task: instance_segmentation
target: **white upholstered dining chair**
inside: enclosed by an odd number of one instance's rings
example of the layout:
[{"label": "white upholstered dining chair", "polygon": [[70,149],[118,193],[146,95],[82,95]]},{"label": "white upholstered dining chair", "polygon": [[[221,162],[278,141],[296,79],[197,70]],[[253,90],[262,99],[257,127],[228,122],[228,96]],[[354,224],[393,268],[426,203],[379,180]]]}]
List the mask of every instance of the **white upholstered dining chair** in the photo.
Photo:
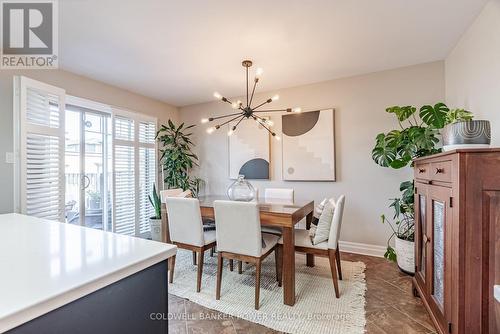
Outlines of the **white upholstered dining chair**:
[{"label": "white upholstered dining chair", "polygon": [[276,269],[276,278],[280,287],[281,285],[282,256],[277,246],[279,237],[274,235],[261,233],[260,216],[257,203],[253,202],[219,201],[214,201],[218,258],[217,274],[216,299],[219,301],[220,297],[223,263],[224,259],[236,260],[256,264],[255,297],[255,310],[259,309],[260,280],[261,270],[261,263],[269,254],[275,251]]},{"label": "white upholstered dining chair", "polygon": [[[295,229],[295,251],[308,254],[312,254],[318,256],[328,257],[336,296],[338,298],[340,297],[338,285],[338,278],[342,279],[341,262],[339,248],[339,240],[345,201],[345,196],[343,195],[336,201],[335,210],[332,219],[328,240],[314,245],[311,240],[308,230]],[[281,249],[282,241],[282,237],[279,241]]]},{"label": "white upholstered dining chair", "polygon": [[[167,197],[166,199],[170,238],[172,243],[178,246],[178,248],[190,250],[196,252],[198,256],[197,289],[200,293],[204,259],[204,252],[216,246],[216,236],[215,231],[204,231],[198,199],[193,198],[171,197]],[[169,282],[173,283],[173,278],[175,266],[175,254],[171,263]]]},{"label": "white upholstered dining chair", "polygon": [[[265,203],[273,204],[293,204],[294,200],[294,188],[266,188],[264,192],[264,199]],[[282,232],[280,228],[274,227],[262,226],[262,232],[271,234],[281,236]]]}]

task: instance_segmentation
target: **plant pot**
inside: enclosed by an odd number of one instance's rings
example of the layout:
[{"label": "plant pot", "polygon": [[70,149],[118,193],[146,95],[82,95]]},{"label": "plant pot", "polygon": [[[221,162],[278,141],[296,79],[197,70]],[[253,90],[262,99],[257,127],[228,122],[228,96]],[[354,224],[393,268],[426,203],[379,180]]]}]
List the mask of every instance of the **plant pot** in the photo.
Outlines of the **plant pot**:
[{"label": "plant pot", "polygon": [[414,242],[405,240],[399,238],[395,238],[395,251],[396,251],[398,267],[399,267],[401,271],[408,274],[413,275],[415,271],[415,253]]},{"label": "plant pot", "polygon": [[157,241],[162,241],[162,224],[161,219],[150,218],[149,220],[150,226],[151,236],[152,240]]},{"label": "plant pot", "polygon": [[491,133],[490,122],[485,120],[469,120],[471,121],[466,121],[449,124],[442,130],[443,146],[443,151],[449,151],[454,149],[473,148],[489,148],[491,141]]}]

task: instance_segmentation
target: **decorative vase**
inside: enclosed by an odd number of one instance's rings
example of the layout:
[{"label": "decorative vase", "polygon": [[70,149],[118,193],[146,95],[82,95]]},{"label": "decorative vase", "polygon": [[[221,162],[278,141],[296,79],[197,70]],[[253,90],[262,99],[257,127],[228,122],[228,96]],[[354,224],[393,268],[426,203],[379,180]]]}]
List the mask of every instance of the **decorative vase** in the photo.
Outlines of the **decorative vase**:
[{"label": "decorative vase", "polygon": [[449,124],[442,130],[443,146],[443,151],[449,151],[454,149],[473,148],[489,148],[491,141],[491,133],[490,122],[485,120],[469,120],[471,121],[466,121]]},{"label": "decorative vase", "polygon": [[255,188],[246,180],[244,179],[244,175],[239,175],[237,180],[228,187],[227,193],[228,197],[232,200],[237,201],[247,201],[245,202],[251,201],[255,198],[256,194]]},{"label": "decorative vase", "polygon": [[395,247],[397,258],[398,268],[399,266],[400,270],[407,274],[413,275],[415,271],[414,246],[414,242],[406,240],[401,239],[396,237],[395,240]]},{"label": "decorative vase", "polygon": [[162,226],[161,219],[151,218],[149,220],[150,225],[151,237],[151,239],[154,241],[162,241]]}]

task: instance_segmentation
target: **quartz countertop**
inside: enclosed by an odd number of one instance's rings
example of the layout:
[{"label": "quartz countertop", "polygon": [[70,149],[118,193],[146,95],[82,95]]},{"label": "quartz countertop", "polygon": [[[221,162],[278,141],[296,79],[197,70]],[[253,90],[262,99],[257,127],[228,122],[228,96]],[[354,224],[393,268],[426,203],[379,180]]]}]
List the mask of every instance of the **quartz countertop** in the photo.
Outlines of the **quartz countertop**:
[{"label": "quartz countertop", "polygon": [[0,332],[4,332],[124,278],[165,260],[176,254],[176,246],[168,244],[101,231],[93,229],[50,221],[18,214],[2,214],[0,220]]}]

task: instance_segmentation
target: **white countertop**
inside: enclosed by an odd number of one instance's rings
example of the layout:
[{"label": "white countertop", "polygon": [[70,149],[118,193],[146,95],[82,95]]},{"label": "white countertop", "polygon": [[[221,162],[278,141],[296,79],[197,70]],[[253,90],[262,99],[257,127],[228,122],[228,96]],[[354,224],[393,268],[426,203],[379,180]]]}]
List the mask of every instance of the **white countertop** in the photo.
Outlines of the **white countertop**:
[{"label": "white countertop", "polygon": [[68,224],[63,224],[17,214],[0,214],[0,333],[8,330],[95,291],[171,257],[176,254],[176,246],[158,242],[115,234]]}]

